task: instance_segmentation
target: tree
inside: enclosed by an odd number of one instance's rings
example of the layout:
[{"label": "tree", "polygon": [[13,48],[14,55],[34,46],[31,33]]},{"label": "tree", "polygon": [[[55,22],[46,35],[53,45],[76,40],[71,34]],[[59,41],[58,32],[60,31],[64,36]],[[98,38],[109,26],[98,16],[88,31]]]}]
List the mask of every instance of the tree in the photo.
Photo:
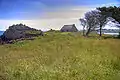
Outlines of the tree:
[{"label": "tree", "polygon": [[86,20],[81,18],[82,19],[79,19],[81,24],[83,27],[83,36],[85,36],[85,30],[86,24]]},{"label": "tree", "polygon": [[104,12],[98,11],[100,10],[96,10],[92,12],[94,16],[94,20],[97,21],[96,24],[99,28],[100,36],[102,36],[102,28],[110,21],[115,21],[111,16],[110,18],[111,13]]},{"label": "tree", "polygon": [[118,24],[118,23],[114,18],[110,17],[109,18],[110,14],[106,15],[103,15],[100,11],[100,16],[98,17],[99,25],[100,36],[102,36],[102,29],[107,23],[111,21],[112,22],[116,24]]},{"label": "tree", "polygon": [[[81,24],[83,27],[84,29],[86,24],[86,31],[87,31],[86,34],[87,37],[89,33],[97,28],[99,28],[100,36],[102,36],[102,28],[110,21],[111,21],[118,24],[119,22],[120,24],[120,7],[115,7],[117,6],[111,7],[112,6],[108,7],[101,7],[100,9],[100,7],[95,10],[87,12],[85,15],[85,21],[84,19],[80,19],[81,23]],[[86,23],[85,22],[86,20]],[[83,32],[84,34],[84,31]]]},{"label": "tree", "polygon": [[99,24],[98,18],[99,14],[99,11],[95,10],[88,12],[85,14],[86,23],[86,27],[87,31],[86,29],[87,33],[86,31],[86,36],[88,36],[90,32],[96,30],[94,29],[98,28]]},{"label": "tree", "polygon": [[107,18],[110,16],[108,15],[103,15],[105,14],[100,12],[102,11],[100,11],[99,10],[98,15],[97,17],[99,26],[100,36],[102,36],[102,30],[103,26],[106,26],[104,25],[108,22]]},{"label": "tree", "polygon": [[120,23],[120,7],[112,6],[108,6],[110,7],[98,7],[97,10],[101,11],[102,16],[103,15],[107,15],[105,16],[109,15],[111,15],[109,16],[113,18]]}]

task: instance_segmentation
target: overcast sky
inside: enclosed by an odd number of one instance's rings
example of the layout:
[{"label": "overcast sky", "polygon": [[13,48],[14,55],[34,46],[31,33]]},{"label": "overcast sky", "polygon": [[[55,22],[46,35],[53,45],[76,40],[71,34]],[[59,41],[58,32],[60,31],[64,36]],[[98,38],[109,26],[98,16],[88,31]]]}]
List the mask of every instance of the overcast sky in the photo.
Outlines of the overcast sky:
[{"label": "overcast sky", "polygon": [[68,24],[76,24],[77,28],[79,29],[83,28],[80,25],[79,21],[78,19],[84,16],[84,12],[85,14],[86,12],[96,8],[96,7],[103,6],[115,6],[113,5],[119,6],[120,4],[120,0],[0,0],[0,30],[4,30],[7,29],[10,25],[15,24],[22,23],[34,28],[45,30],[51,29],[60,29],[63,25]]}]

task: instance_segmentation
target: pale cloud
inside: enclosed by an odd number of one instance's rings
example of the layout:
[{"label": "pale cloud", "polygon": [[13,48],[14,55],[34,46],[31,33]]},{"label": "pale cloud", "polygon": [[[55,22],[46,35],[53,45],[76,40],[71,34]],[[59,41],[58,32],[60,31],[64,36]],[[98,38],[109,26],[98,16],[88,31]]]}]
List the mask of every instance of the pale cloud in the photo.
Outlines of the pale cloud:
[{"label": "pale cloud", "polygon": [[115,2],[113,3],[103,4],[98,7],[103,6],[119,6],[120,4],[120,2]]},{"label": "pale cloud", "polygon": [[1,30],[5,30],[10,26],[14,24],[17,24],[22,23],[27,25],[28,26],[32,27],[33,28],[40,29],[44,31],[51,29],[60,30],[63,25],[68,24],[76,24],[76,26],[79,30],[82,29],[82,25],[81,27],[79,21],[77,18],[70,18],[68,19],[47,19],[33,20],[0,20],[0,23],[2,27],[0,27]]},{"label": "pale cloud", "polygon": [[89,5],[94,8],[99,7],[100,7],[107,6],[105,7],[114,6],[119,6],[120,4],[120,2],[118,1],[113,1],[115,2],[105,4],[101,4]]},{"label": "pale cloud", "polygon": [[[85,6],[87,7],[83,6],[78,6],[66,7],[50,9],[51,8],[47,9],[46,5],[42,4],[44,3],[39,3],[35,2],[34,5],[35,3],[38,7],[38,5],[42,5],[42,7],[46,7],[46,9],[44,8],[46,11],[42,14],[40,14],[38,13],[31,16],[30,15],[30,19],[26,20],[0,20],[0,30],[5,30],[10,26],[14,24],[17,24],[22,23],[27,25],[33,28],[44,30],[54,29],[59,30],[63,25],[68,24],[76,24],[76,25],[79,30],[83,28],[82,27],[80,24],[79,19],[80,18],[84,17],[84,14],[88,11],[93,10],[97,7],[106,5],[119,4],[119,2],[111,3],[101,5]],[[27,12],[21,12],[22,13],[20,14],[25,13],[29,15]]]},{"label": "pale cloud", "polygon": [[[77,10],[76,10],[75,11],[75,7],[73,7],[71,8],[57,9],[53,11],[54,12],[49,11],[45,13],[44,14],[41,18],[39,15],[37,16],[38,18],[26,20],[0,20],[0,30],[5,30],[10,26],[14,24],[17,24],[22,23],[27,25],[33,28],[44,30],[54,29],[58,30],[61,29],[62,26],[66,24],[76,24],[76,25],[79,30],[83,28],[82,27],[79,22],[79,18],[83,17],[85,12],[86,12],[90,9],[86,7],[82,7],[81,9]],[[76,7],[76,9],[78,9],[78,7]]]}]

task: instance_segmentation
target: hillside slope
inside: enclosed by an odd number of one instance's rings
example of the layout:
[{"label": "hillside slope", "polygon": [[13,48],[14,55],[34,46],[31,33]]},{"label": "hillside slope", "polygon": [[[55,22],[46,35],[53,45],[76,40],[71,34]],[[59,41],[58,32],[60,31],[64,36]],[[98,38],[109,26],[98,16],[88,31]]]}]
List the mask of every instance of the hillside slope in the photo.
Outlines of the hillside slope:
[{"label": "hillside slope", "polygon": [[36,30],[38,29],[31,28],[25,25],[21,24],[17,24],[15,25],[9,26],[9,28],[5,31],[1,37],[2,40],[5,41],[13,40],[23,38],[27,38],[31,37],[38,36],[42,35],[42,31],[40,30]]},{"label": "hillside slope", "polygon": [[101,40],[93,38],[85,38],[74,33],[60,33],[48,32],[43,36],[37,37],[35,40],[31,41],[21,41],[14,44],[1,45],[0,48],[0,80],[2,79],[7,80],[119,80],[120,78],[120,40],[114,39],[101,39]]}]

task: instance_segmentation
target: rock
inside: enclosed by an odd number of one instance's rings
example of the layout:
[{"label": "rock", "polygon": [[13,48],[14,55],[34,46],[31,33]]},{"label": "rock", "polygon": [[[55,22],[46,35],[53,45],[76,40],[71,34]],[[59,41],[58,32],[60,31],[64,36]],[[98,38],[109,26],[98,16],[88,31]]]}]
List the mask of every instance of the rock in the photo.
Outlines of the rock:
[{"label": "rock", "polygon": [[39,35],[43,36],[43,32],[40,30],[36,30],[38,29],[31,28],[25,25],[21,24],[15,24],[17,25],[13,25],[8,28],[3,34],[1,37],[2,40],[4,41],[17,40],[15,39],[28,38],[30,37],[41,36]]}]

